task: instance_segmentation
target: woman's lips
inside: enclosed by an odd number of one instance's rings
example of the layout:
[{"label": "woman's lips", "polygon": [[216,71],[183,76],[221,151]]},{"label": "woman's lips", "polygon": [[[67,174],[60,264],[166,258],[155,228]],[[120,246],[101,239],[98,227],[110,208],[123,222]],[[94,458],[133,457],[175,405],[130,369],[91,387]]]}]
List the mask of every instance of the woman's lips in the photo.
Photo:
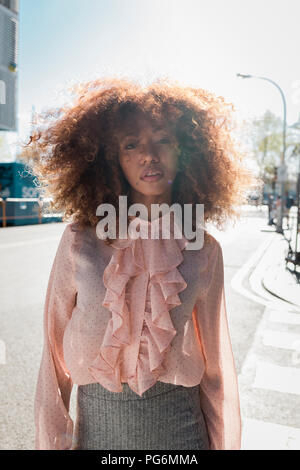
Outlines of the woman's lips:
[{"label": "woman's lips", "polygon": [[157,174],[159,175],[149,176],[145,176],[141,177],[142,180],[146,182],[155,182],[159,180],[163,177],[163,174]]}]

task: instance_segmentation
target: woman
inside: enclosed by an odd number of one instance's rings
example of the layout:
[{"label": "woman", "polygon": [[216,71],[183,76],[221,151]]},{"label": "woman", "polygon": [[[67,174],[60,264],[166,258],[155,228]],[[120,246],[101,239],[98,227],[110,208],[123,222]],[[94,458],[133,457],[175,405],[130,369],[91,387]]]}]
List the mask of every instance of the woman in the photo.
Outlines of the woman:
[{"label": "woman", "polygon": [[[204,204],[204,219],[222,224],[231,216],[239,217],[238,206],[246,201],[246,191],[255,179],[245,167],[230,135],[230,115],[224,100],[204,90],[181,86],[176,83],[158,81],[144,88],[136,83],[120,79],[99,80],[77,87],[78,98],[69,106],[52,115],[55,121],[30,136],[39,159],[34,164],[35,173],[54,200],[53,207],[64,211],[65,219],[72,217],[72,222],[65,227],[51,270],[44,311],[44,349],[38,377],[35,401],[36,449],[213,449],[240,449],[241,425],[238,385],[226,314],[223,257],[220,243],[206,231],[201,249],[187,249],[188,239],[174,236],[179,221],[167,210],[163,216],[151,218],[144,212],[126,214],[127,224],[137,222],[140,232],[158,223],[160,238],[120,236],[118,217],[120,213],[119,196],[127,196],[128,207],[139,204],[150,211],[154,204],[178,204],[182,209],[187,204]],[[97,208],[103,204],[111,204],[116,210],[116,236],[109,230],[106,240],[98,225],[105,217]],[[73,384],[78,384],[76,424],[69,415],[70,396]],[[161,224],[169,215],[171,223],[170,238],[163,239]],[[198,224],[194,214],[192,220],[194,229]],[[146,177],[151,172],[161,175]]]}]

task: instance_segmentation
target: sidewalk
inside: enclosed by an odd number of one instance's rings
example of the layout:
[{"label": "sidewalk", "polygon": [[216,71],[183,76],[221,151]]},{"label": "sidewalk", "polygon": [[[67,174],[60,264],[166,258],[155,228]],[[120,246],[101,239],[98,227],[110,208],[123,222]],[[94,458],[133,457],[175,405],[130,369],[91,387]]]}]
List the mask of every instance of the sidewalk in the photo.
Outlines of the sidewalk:
[{"label": "sidewalk", "polygon": [[[278,233],[278,237],[275,238],[270,248],[272,254],[271,256],[272,262],[265,271],[262,281],[264,288],[272,294],[292,304],[300,309],[300,283],[297,283],[296,275],[289,271],[286,267],[285,257],[288,250],[288,244],[283,235]],[[293,264],[288,263],[288,267],[293,271]]]},{"label": "sidewalk", "polygon": [[[254,292],[268,300],[256,328],[252,343],[244,359],[238,379],[241,400],[242,420],[242,443],[241,450],[300,450],[300,431],[298,414],[300,390],[300,286],[294,276],[285,266],[285,259],[288,249],[288,243],[282,234],[276,232],[275,227],[269,226],[264,220],[260,230],[266,232],[266,240],[270,244],[262,244],[253,273],[256,282],[249,283]],[[272,294],[270,297],[264,289]]]}]

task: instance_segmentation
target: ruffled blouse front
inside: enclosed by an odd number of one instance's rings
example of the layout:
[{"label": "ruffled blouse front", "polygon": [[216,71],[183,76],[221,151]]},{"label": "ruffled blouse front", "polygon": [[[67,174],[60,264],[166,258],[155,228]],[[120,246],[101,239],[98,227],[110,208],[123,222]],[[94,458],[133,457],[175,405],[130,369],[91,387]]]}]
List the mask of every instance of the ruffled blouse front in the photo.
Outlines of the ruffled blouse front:
[{"label": "ruffled blouse front", "polygon": [[[73,384],[83,385],[97,382],[112,392],[121,393],[125,382],[140,396],[157,381],[190,387],[199,384],[199,397],[208,432],[211,449],[239,449],[241,442],[241,423],[238,384],[227,319],[224,285],[224,271],[222,250],[218,241],[211,235],[206,233],[203,248],[195,250],[187,248],[188,241],[182,233],[178,236],[178,228],[171,213],[170,233],[165,232],[163,221],[168,213],[157,221],[149,222],[137,217],[141,236],[114,240],[110,247],[98,237],[95,228],[80,229],[75,223],[67,224],[59,244],[50,273],[45,302],[43,327],[44,335],[43,352],[37,381],[34,408],[36,449],[71,449],[74,425],[68,410]],[[150,235],[153,227],[158,228],[157,239]]]},{"label": "ruffled blouse front", "polygon": [[[163,363],[164,358],[176,333],[169,311],[182,303],[178,294],[186,288],[187,284],[177,268],[183,261],[182,251],[186,246],[188,242],[184,236],[178,239],[174,239],[174,219],[171,212],[170,237],[165,239],[161,237],[164,230],[162,222],[167,218],[163,216],[156,220],[159,238],[151,239],[151,225],[155,224],[137,217],[140,228],[149,238],[143,238],[113,241],[114,252],[108,265],[104,270],[103,281],[106,288],[106,294],[102,305],[110,310],[112,315],[107,327],[99,352],[89,369],[94,378],[105,387],[114,392],[121,392],[123,388],[121,382],[126,382],[140,396],[155,383],[165,370]],[[126,348],[133,341],[132,323],[135,323],[140,331],[140,345],[135,370],[131,376],[128,370]],[[134,294],[138,292],[138,297]]]}]

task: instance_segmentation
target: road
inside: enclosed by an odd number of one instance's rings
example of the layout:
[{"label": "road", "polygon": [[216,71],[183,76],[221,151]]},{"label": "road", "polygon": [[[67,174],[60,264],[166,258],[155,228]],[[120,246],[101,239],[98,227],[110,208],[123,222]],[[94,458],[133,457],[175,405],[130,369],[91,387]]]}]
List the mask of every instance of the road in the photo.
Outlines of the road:
[{"label": "road", "polygon": [[[255,273],[255,266],[248,274],[244,268],[257,249],[267,243],[272,235],[268,230],[266,209],[262,211],[250,206],[235,227],[229,227],[224,233],[210,228],[222,245],[225,269],[225,288],[228,319],[232,344],[239,380],[243,427],[242,449],[269,448],[300,448],[299,392],[290,376],[295,369],[299,370],[297,358],[289,348],[289,334],[294,334],[296,339],[300,337],[299,313],[290,311],[290,306],[282,301],[274,300],[270,295],[267,304],[259,301],[260,295],[245,295],[245,291],[254,294],[253,285],[259,285],[258,275],[255,283],[248,281]],[[37,376],[40,363],[43,343],[43,307],[50,270],[60,237],[65,227],[65,223],[0,228],[0,371],[1,375],[0,390],[1,395],[0,408],[0,450],[16,449],[25,450],[34,449],[33,403]],[[70,414],[75,420],[76,386],[72,390]],[[238,283],[233,282],[241,272],[245,273],[242,290],[238,288]]]}]

